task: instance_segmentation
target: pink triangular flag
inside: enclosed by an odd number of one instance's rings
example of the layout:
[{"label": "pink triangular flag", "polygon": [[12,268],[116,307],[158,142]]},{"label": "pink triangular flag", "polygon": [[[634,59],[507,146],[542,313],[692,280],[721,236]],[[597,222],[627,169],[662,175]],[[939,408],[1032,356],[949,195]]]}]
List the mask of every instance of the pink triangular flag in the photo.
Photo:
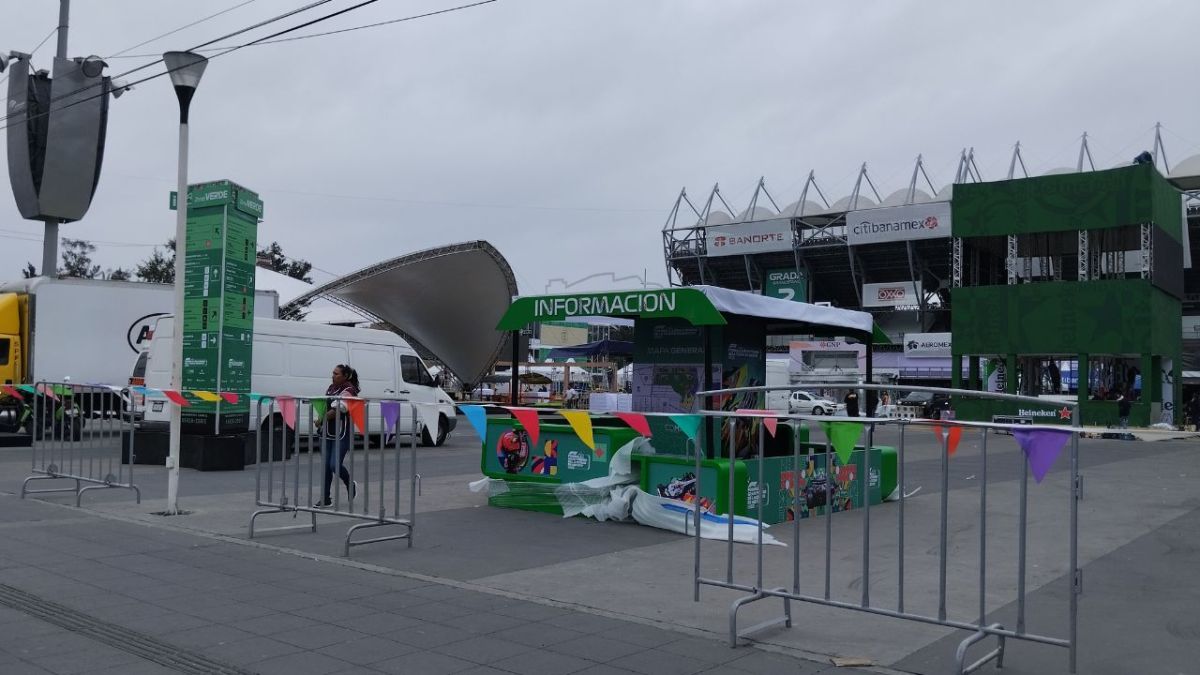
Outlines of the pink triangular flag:
[{"label": "pink triangular flag", "polygon": [[190,402],[186,398],[181,392],[172,390],[163,390],[163,394],[172,402],[181,407],[186,407],[190,406]]},{"label": "pink triangular flag", "polygon": [[648,438],[653,436],[646,416],[639,413],[614,411],[613,414],[641,435]]},{"label": "pink triangular flag", "polygon": [[532,444],[537,444],[540,431],[540,424],[537,410],[529,408],[514,407],[504,406],[520,423],[529,435]]},{"label": "pink triangular flag", "polygon": [[7,384],[3,386],[3,391],[8,394],[19,400],[24,400],[24,396],[19,390],[12,386]]},{"label": "pink triangular flag", "polygon": [[778,420],[775,416],[777,411],[766,409],[739,409],[735,412],[739,414],[744,414],[762,418],[762,423],[772,437],[775,438]]},{"label": "pink triangular flag", "polygon": [[231,392],[220,392],[220,397],[229,403],[235,405],[239,402],[239,397],[237,393]]},{"label": "pink triangular flag", "polygon": [[296,428],[297,408],[297,402],[295,398],[289,397],[279,397],[276,402],[282,417],[287,427],[294,430]]}]

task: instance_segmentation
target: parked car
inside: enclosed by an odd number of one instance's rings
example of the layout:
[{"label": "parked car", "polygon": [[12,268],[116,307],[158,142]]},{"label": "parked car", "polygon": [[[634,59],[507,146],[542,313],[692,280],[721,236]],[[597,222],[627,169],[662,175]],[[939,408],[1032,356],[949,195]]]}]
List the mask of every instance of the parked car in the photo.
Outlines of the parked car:
[{"label": "parked car", "polygon": [[843,409],[843,405],[804,391],[793,391],[789,399],[789,412],[795,414],[832,415]]},{"label": "parked car", "polygon": [[921,417],[929,419],[938,418],[942,412],[949,409],[951,401],[948,395],[940,393],[920,392],[911,392],[899,400],[899,406],[921,407]]}]

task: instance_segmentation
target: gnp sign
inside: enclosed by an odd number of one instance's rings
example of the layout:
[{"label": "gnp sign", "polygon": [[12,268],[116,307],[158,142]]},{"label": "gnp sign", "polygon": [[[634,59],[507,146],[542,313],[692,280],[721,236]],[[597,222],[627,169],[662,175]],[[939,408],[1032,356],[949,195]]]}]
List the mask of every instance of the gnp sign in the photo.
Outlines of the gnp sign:
[{"label": "gnp sign", "polygon": [[919,204],[854,211],[846,214],[847,240],[848,245],[900,242],[923,239],[946,238],[951,237],[951,207],[949,202],[930,202]]},{"label": "gnp sign", "polygon": [[905,282],[863,284],[862,303],[864,307],[914,307],[918,305],[918,301],[914,286],[910,280]]},{"label": "gnp sign", "polygon": [[784,251],[791,251],[793,238],[790,219],[784,218],[708,227],[706,236],[708,256],[714,257]]}]

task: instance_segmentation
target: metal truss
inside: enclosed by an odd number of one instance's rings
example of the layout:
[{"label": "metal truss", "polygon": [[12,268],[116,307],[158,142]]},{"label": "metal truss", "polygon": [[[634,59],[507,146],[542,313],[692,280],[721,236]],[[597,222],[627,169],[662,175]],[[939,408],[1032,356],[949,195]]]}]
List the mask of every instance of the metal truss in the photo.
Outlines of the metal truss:
[{"label": "metal truss", "polygon": [[1089,247],[1090,239],[1088,231],[1081,229],[1078,233],[1078,281],[1088,281],[1091,277],[1091,253]]},{"label": "metal truss", "polygon": [[1017,236],[1011,234],[1006,236],[1007,244],[1006,260],[1007,280],[1007,285],[1015,285],[1018,279],[1017,266],[1018,243]]},{"label": "metal truss", "polygon": [[961,237],[952,237],[951,264],[951,284],[952,288],[958,288],[962,287],[963,279],[963,242]]},{"label": "metal truss", "polygon": [[1150,223],[1142,223],[1140,226],[1140,256],[1141,262],[1140,277],[1144,279],[1150,279],[1152,275],[1153,246],[1152,227]]}]

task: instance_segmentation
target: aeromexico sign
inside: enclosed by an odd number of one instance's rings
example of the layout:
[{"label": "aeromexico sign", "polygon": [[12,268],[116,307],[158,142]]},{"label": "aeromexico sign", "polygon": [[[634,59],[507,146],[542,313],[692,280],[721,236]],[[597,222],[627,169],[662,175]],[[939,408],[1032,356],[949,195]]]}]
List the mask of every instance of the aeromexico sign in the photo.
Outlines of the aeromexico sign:
[{"label": "aeromexico sign", "polygon": [[790,219],[786,218],[774,219],[708,227],[706,234],[707,250],[708,256],[714,257],[785,251],[791,251],[793,239]]},{"label": "aeromexico sign", "polygon": [[854,211],[846,214],[847,244],[854,245],[901,242],[924,239],[947,238],[951,236],[951,206],[949,202],[930,202],[919,204]]},{"label": "aeromexico sign", "polygon": [[952,333],[944,332],[942,333],[905,333],[903,341],[904,355],[908,357],[948,357],[952,355]]}]

